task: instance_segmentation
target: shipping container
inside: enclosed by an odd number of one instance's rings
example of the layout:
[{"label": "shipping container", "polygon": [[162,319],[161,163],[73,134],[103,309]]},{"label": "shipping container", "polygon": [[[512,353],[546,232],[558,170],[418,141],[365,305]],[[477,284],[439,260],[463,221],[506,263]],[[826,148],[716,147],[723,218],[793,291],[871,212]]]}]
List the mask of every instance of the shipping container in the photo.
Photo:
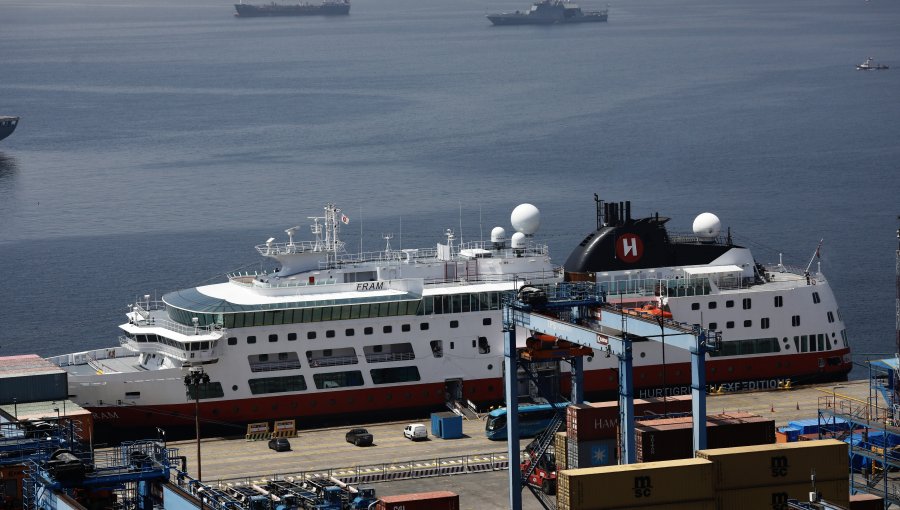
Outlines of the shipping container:
[{"label": "shipping container", "polygon": [[[636,452],[638,462],[645,462],[689,458],[693,456],[693,426],[691,417],[636,421],[635,430]],[[768,444],[775,443],[775,426],[773,420],[747,413],[727,413],[707,416],[707,449]]]},{"label": "shipping container", "polygon": [[883,498],[872,494],[859,493],[850,496],[849,506],[849,510],[884,510],[884,502]]},{"label": "shipping container", "polygon": [[392,496],[386,496],[379,498],[376,508],[378,510],[459,510],[459,495],[448,491],[436,491],[434,492],[405,494]]},{"label": "shipping container", "polygon": [[566,464],[569,469],[583,468],[612,465],[617,464],[617,457],[618,441],[615,439],[603,439],[599,440],[576,442],[569,440],[566,446]]},{"label": "shipping container", "polygon": [[14,356],[0,357],[0,405],[19,403],[59,401],[68,399],[67,372],[51,362],[36,355],[18,355]]},{"label": "shipping container", "polygon": [[462,417],[452,412],[431,413],[431,431],[433,436],[445,439],[457,439],[463,437]]},{"label": "shipping container", "polygon": [[558,485],[557,494],[559,510],[596,509],[609,509],[633,507],[647,507],[669,503],[680,503],[713,499],[714,493],[712,463],[703,459],[687,459],[681,460],[558,471]]},{"label": "shipping container", "polygon": [[[718,508],[724,510],[753,510],[779,508],[786,508],[788,498],[808,502],[812,486],[808,479],[805,483],[722,491],[717,492],[716,497]],[[817,492],[825,501],[845,508],[849,507],[849,481],[846,477],[840,480],[821,481],[817,478],[815,486]]]},{"label": "shipping container", "polygon": [[[710,500],[694,501],[680,503],[666,503],[658,505],[622,507],[610,508],[604,507],[600,510],[717,510],[717,504],[715,499]],[[578,510],[593,510],[599,507],[586,507]]]},{"label": "shipping container", "polygon": [[554,440],[554,454],[558,472],[567,468],[567,432],[556,432]]},{"label": "shipping container", "polygon": [[717,490],[724,490],[772,486],[778,484],[789,485],[809,482],[811,471],[815,470],[817,480],[830,481],[848,478],[849,470],[848,447],[846,443],[832,439],[808,441],[718,449],[701,450],[696,452],[696,457],[711,460],[715,465]]},{"label": "shipping container", "polygon": [[800,429],[795,427],[788,426],[786,427],[781,427],[777,430],[781,432],[787,437],[787,442],[793,442],[798,441],[798,437],[801,431]]},{"label": "shipping container", "polygon": [[798,429],[798,434],[809,434],[818,433],[819,429],[819,421],[816,417],[812,419],[808,419],[796,420],[788,422],[788,426]]},{"label": "shipping container", "polygon": [[[568,406],[566,414],[566,424],[569,437],[579,441],[587,441],[599,439],[608,439],[616,437],[619,420],[618,401],[603,402],[586,404],[575,404]],[[663,415],[665,413],[687,413],[691,411],[691,396],[673,396],[664,398],[655,397],[634,400],[634,413],[637,420],[643,417]]]}]

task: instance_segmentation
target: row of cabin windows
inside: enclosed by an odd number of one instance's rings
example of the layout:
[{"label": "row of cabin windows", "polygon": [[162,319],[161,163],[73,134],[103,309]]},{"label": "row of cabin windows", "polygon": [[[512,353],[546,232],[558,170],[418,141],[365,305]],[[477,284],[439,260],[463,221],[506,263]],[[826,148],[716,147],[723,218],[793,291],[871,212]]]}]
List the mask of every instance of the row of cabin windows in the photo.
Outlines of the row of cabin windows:
[{"label": "row of cabin windows", "polygon": [[[812,334],[810,335],[801,335],[793,337],[793,341],[794,347],[797,352],[818,352],[832,349],[832,345],[831,340],[827,334]],[[789,343],[786,337],[784,340],[785,344]]]},{"label": "row of cabin windows", "polygon": [[721,343],[721,347],[718,351],[709,353],[711,357],[758,354],[767,353],[780,352],[780,348],[777,338],[772,337],[768,338],[751,339],[735,341],[725,341]]},{"label": "row of cabin windows", "polygon": [[[344,335],[347,337],[355,336],[355,328],[348,328],[344,330]],[[325,330],[325,338],[336,338],[336,330]],[[386,325],[382,327],[382,333],[389,334],[393,332],[393,325]],[[374,327],[363,327],[363,335],[370,335],[374,334]],[[317,338],[317,331],[308,331],[306,335],[307,339],[312,340]],[[268,337],[268,342],[273,343],[279,340],[279,334],[270,334]],[[426,331],[430,329],[430,323],[424,322],[419,324],[420,331]],[[247,344],[255,344],[258,338],[254,335],[246,337]],[[237,345],[238,341],[238,337],[229,337],[227,340],[228,345]],[[412,328],[410,324],[402,324],[400,328],[402,332],[410,332]],[[297,333],[287,333],[287,341],[293,341],[297,340]],[[449,323],[450,328],[459,328],[459,320],[451,320]],[[483,326],[489,326],[493,323],[491,318],[483,318],[482,321]]]},{"label": "row of cabin windows", "polygon": [[348,305],[224,314],[224,316],[213,314],[199,314],[171,307],[166,308],[171,320],[187,325],[193,325],[192,318],[197,317],[201,326],[220,323],[226,328],[249,327],[342,320],[410,315],[426,316],[431,315],[485,311],[501,309],[500,292],[484,292],[437,296],[427,296],[417,301],[395,301],[383,303]]},{"label": "row of cabin windows", "polygon": [[[768,329],[770,326],[770,319],[766,317],[760,319],[760,325],[761,329]],[[801,322],[800,319],[800,315],[793,315],[791,318],[791,323],[792,327],[799,327]],[[835,322],[834,312],[828,311],[826,315],[829,323]],[[735,321],[728,321],[724,324],[726,329],[733,329],[735,326]],[[752,319],[747,319],[743,321],[743,327],[752,327]],[[712,321],[709,325],[709,329],[714,330],[718,330],[718,323]]]},{"label": "row of cabin windows", "polygon": [[[302,366],[297,352],[280,352],[249,355],[248,360],[252,372],[301,369]],[[367,363],[373,363],[412,360],[416,358],[411,342],[383,344],[363,346],[363,352]],[[326,366],[357,364],[359,360],[355,348],[350,347],[332,349],[310,350],[305,353],[310,368]],[[489,354],[491,350],[490,344],[485,336],[472,340],[471,347],[477,349],[479,354]],[[433,357],[439,358],[443,356],[443,340],[431,340],[430,345]],[[450,341],[448,346],[451,350],[455,349],[455,341]]]},{"label": "row of cabin windows", "polygon": [[[255,395],[271,393],[303,391],[307,390],[307,384],[304,375],[294,375],[281,377],[253,378],[248,380],[251,393]],[[347,387],[364,386],[364,382],[362,372],[358,370],[317,374],[313,374],[313,380],[317,389],[329,389]],[[374,385],[416,382],[421,380],[418,368],[414,366],[377,369],[369,370]]]},{"label": "row of cabin windows", "polygon": [[[752,308],[752,298],[742,298],[742,307],[744,310],[748,310]],[[774,307],[783,307],[783,296],[778,295],[774,297]],[[812,292],[813,303],[817,304],[821,302],[820,296],[818,292]],[[735,300],[725,300],[725,308],[733,308],[735,305]],[[711,301],[707,303],[709,309],[716,309],[718,304],[716,301]],[[693,310],[700,310],[700,303],[692,303],[691,308]]]}]

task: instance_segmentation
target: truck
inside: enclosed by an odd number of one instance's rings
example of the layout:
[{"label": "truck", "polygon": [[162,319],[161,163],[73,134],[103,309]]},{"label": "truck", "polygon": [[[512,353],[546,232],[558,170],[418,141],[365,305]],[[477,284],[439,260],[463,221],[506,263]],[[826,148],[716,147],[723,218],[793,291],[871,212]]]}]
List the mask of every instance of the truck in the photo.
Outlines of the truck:
[{"label": "truck", "polygon": [[345,438],[348,443],[351,443],[357,446],[368,446],[373,444],[373,435],[364,428],[354,428],[346,433]]},{"label": "truck", "polygon": [[556,493],[557,481],[557,471],[554,453],[550,450],[538,458],[535,451],[536,441],[534,441],[525,448],[529,457],[520,464],[520,468],[522,475],[528,473],[533,462],[535,466],[531,473],[525,481],[529,486],[539,489],[546,495],[552,495]]}]

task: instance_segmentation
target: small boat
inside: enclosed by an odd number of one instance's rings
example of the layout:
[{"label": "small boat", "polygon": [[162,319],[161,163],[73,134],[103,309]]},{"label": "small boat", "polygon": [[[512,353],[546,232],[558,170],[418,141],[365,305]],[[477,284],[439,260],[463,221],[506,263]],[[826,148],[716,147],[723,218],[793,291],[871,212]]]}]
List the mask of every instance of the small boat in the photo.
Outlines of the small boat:
[{"label": "small boat", "polygon": [[0,116],[0,140],[4,139],[13,133],[19,121],[19,117],[9,116]]},{"label": "small boat", "polygon": [[874,64],[872,57],[867,57],[864,63],[856,65],[856,70],[880,70],[889,69],[889,65],[879,64]]}]

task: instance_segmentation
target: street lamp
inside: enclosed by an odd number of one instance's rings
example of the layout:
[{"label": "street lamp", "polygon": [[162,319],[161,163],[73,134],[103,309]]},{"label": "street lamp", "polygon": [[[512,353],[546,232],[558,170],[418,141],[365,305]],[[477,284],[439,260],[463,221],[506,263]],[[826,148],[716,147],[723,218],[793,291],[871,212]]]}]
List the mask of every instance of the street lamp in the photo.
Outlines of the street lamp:
[{"label": "street lamp", "polygon": [[191,367],[189,372],[184,378],[184,383],[188,390],[188,399],[193,394],[195,405],[194,409],[195,413],[195,426],[197,453],[197,474],[196,478],[198,481],[202,480],[201,457],[200,429],[199,418],[199,397],[201,387],[207,385],[210,380],[209,375],[205,373],[202,367]]}]

